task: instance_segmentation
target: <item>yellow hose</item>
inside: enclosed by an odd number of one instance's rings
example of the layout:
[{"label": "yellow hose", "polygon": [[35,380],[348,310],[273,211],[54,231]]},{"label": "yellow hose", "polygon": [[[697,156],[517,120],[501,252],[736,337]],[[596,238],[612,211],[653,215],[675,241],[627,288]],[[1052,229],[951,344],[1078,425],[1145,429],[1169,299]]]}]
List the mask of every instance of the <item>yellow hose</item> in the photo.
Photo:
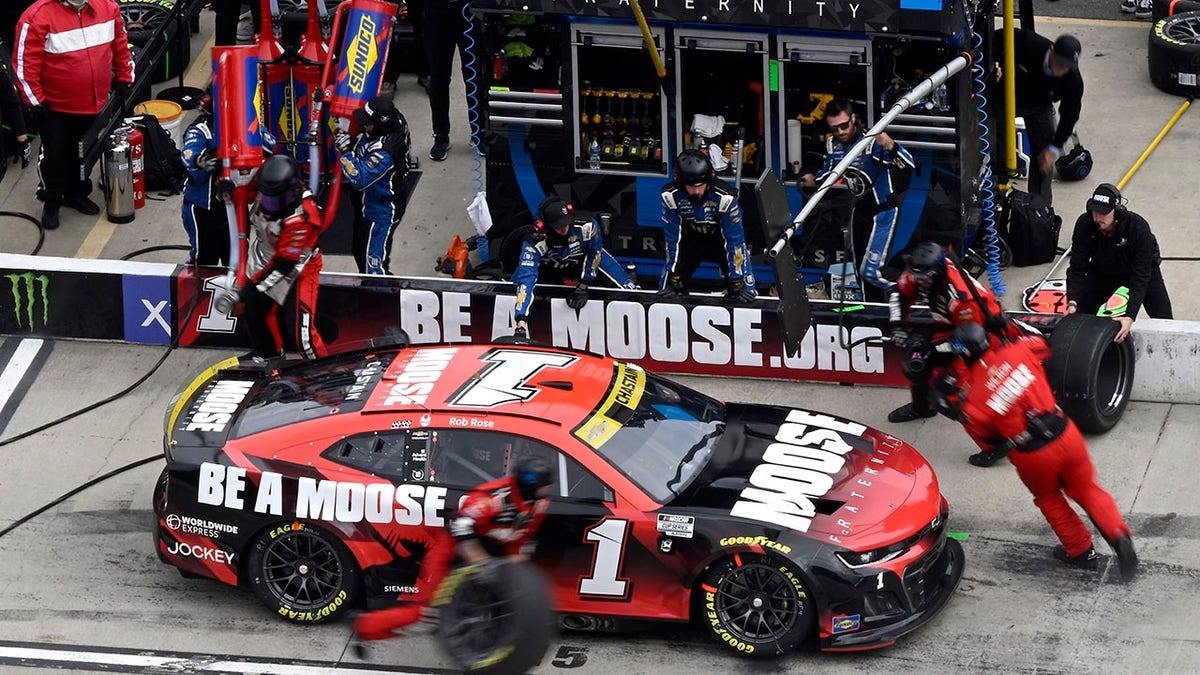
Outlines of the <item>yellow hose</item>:
[{"label": "yellow hose", "polygon": [[1123,190],[1125,185],[1145,161],[1181,116],[1190,106],[1192,102],[1192,98],[1188,98],[1179,108],[1164,126],[1158,134],[1116,186],[1118,190]]},{"label": "yellow hose", "polygon": [[639,26],[651,57],[656,73],[660,79],[666,77],[666,69],[659,55],[657,47],[652,34],[643,13],[638,0],[630,0],[631,7],[636,20]]}]

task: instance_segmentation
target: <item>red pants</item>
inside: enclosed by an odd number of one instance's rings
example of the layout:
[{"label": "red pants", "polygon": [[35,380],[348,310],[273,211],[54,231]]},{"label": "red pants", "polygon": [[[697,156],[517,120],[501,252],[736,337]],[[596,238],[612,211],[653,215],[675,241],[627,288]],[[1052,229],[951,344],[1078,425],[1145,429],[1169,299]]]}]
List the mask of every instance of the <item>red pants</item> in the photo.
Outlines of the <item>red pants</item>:
[{"label": "red pants", "polygon": [[311,359],[324,356],[329,352],[316,327],[315,318],[319,285],[319,275],[323,265],[322,255],[318,254],[308,262],[298,276],[286,299],[284,306],[279,305],[252,285],[245,291],[245,321],[255,351],[261,356],[271,356],[281,353],[284,348],[283,334],[291,333],[295,348],[304,358]]},{"label": "red pants", "polygon": [[1069,556],[1078,556],[1092,547],[1091,533],[1067,500],[1068,496],[1082,507],[1105,538],[1111,543],[1121,536],[1130,534],[1130,529],[1124,521],[1112,496],[1098,484],[1096,471],[1082,436],[1074,424],[1068,424],[1066,431],[1059,439],[1038,450],[1028,453],[1014,451],[1009,456],[1020,478],[1034,496],[1034,503],[1040,509]]},{"label": "red pants", "polygon": [[448,573],[455,556],[455,541],[445,530],[437,529],[434,534],[434,541],[424,556],[418,581],[418,591],[410,604],[367,612],[358,616],[354,622],[354,633],[363,640],[380,640],[396,637],[395,631],[418,621],[437,589]]}]

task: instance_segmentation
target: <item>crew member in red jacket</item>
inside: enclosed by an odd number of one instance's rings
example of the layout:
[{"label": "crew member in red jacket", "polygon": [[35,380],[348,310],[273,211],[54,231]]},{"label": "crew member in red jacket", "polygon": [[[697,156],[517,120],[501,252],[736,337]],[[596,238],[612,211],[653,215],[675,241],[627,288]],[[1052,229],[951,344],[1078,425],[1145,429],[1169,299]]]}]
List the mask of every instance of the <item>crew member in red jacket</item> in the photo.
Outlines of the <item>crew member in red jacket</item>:
[{"label": "crew member in red jacket", "polygon": [[[78,146],[112,93],[123,107],[128,98],[134,77],[133,65],[123,19],[115,0],[38,0],[22,14],[17,26],[13,60],[18,87],[24,103],[28,106],[34,131],[41,134],[38,199],[44,202],[41,226],[48,231],[59,227],[59,207],[65,205],[87,215],[99,214],[99,206],[87,197],[93,187],[79,156]],[[112,90],[114,75],[118,86]]]},{"label": "crew member in red jacket", "polygon": [[254,235],[247,262],[249,281],[239,294],[256,356],[271,357],[281,355],[284,346],[282,337],[286,331],[293,335],[296,349],[306,358],[316,358],[327,354],[326,347],[315,326],[319,277],[324,262],[316,241],[324,228],[319,208],[312,195],[304,187],[295,161],[287,155],[275,155],[265,160],[257,176],[257,197],[249,215]]},{"label": "crew member in red jacket", "polygon": [[435,592],[447,574],[456,555],[468,564],[481,563],[493,557],[502,556],[525,560],[532,552],[535,544],[533,540],[544,516],[547,505],[545,498],[553,481],[553,473],[550,463],[535,457],[527,457],[517,462],[512,475],[480,485],[467,496],[446,530],[437,531],[434,544],[426,554],[421,568],[418,594],[411,604],[361,614],[354,622],[355,636],[362,640],[376,640],[427,633],[437,625],[438,609],[428,606]]},{"label": "crew member in red jacket", "polygon": [[[904,351],[903,372],[910,381],[911,401],[888,414],[888,422],[897,423],[931,417],[936,414],[928,399],[930,383],[936,370],[953,360],[947,342],[955,328],[966,323],[975,323],[1016,338],[1025,331],[1020,326],[1005,319],[1000,305],[992,292],[960,269],[953,261],[948,259],[942,246],[930,241],[919,242],[906,256],[904,269],[889,293],[889,318],[891,340],[894,346]],[[927,304],[933,317],[932,333],[913,329],[909,315],[913,304]]]},{"label": "crew member in red jacket", "polygon": [[1080,431],[1057,405],[1042,363],[1050,354],[1049,346],[1041,335],[1025,335],[1016,339],[991,338],[982,326],[967,322],[956,329],[950,342],[954,353],[962,359],[948,367],[935,386],[939,410],[958,420],[982,451],[970,457],[972,464],[986,466],[1007,455],[1061,543],[1054,551],[1056,558],[1079,567],[1096,567],[1097,557],[1088,528],[1068,502],[1067,497],[1079,504],[1116,552],[1122,576],[1128,580],[1136,573],[1137,562],[1130,531],[1111,495],[1098,484],[1097,474]]}]

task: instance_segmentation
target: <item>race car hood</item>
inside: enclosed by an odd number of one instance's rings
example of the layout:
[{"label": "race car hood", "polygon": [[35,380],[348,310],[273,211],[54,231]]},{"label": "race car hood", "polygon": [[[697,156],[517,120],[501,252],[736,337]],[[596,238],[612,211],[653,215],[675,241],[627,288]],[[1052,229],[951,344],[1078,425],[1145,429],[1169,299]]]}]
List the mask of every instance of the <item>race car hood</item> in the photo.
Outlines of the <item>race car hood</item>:
[{"label": "race car hood", "polygon": [[926,460],[905,442],[854,421],[812,411],[760,405],[728,404],[727,428],[695,490],[689,492],[691,505],[727,509],[731,515],[806,533],[828,535],[841,544],[864,538],[858,545],[904,537],[937,515],[940,501],[936,478]]}]

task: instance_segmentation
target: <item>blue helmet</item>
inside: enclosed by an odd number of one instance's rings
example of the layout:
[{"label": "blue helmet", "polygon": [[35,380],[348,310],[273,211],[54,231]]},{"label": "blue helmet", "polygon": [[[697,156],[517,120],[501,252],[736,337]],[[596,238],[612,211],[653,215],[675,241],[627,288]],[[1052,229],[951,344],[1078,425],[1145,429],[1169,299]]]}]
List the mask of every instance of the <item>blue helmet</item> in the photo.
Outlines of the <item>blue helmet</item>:
[{"label": "blue helmet", "polygon": [[550,464],[541,458],[535,457],[527,457],[520,460],[516,465],[513,472],[521,496],[527,502],[536,499],[538,490],[542,487],[553,483],[553,476]]}]

